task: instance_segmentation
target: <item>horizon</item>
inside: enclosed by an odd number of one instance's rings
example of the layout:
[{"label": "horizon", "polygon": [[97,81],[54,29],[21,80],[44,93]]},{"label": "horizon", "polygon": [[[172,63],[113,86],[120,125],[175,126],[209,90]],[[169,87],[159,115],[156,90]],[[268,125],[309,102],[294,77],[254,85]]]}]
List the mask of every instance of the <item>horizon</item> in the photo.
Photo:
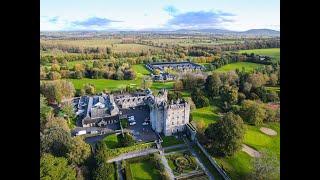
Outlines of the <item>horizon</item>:
[{"label": "horizon", "polygon": [[139,0],[134,2],[127,0],[120,0],[116,2],[101,1],[97,0],[87,1],[82,0],[56,1],[40,0],[40,31],[135,31],[173,31],[181,29],[193,30],[208,29],[220,29],[232,31],[245,31],[253,29],[267,29],[280,31],[280,4],[279,0],[252,2],[248,0],[226,1],[205,0],[195,1],[185,1],[173,0],[155,1]]}]

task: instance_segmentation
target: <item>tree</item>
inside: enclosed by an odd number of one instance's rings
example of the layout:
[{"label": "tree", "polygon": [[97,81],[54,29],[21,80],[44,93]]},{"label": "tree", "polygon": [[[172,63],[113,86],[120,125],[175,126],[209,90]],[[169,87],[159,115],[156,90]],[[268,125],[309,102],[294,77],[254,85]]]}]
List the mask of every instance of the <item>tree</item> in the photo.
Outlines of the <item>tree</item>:
[{"label": "tree", "polygon": [[272,86],[274,86],[278,84],[278,75],[274,73],[270,75],[269,80],[269,84]]},{"label": "tree", "polygon": [[49,104],[60,103],[62,100],[63,99],[74,97],[75,90],[73,85],[71,82],[64,80],[57,80],[55,81],[41,81],[40,88],[40,93],[44,95],[48,101]]},{"label": "tree", "polygon": [[155,75],[159,75],[161,71],[159,69],[155,69],[154,72]]},{"label": "tree", "polygon": [[120,147],[123,147],[132,146],[134,143],[135,142],[133,138],[130,134],[126,132],[126,133],[121,134],[117,135],[117,137]]},{"label": "tree", "polygon": [[151,87],[153,82],[151,78],[152,77],[146,76],[144,76],[142,80],[142,81],[141,85],[143,89],[146,89]]},{"label": "tree", "polygon": [[136,75],[134,71],[132,70],[125,70],[124,73],[124,79],[127,80],[131,80],[135,79]]},{"label": "tree", "polygon": [[63,104],[61,108],[61,112],[63,115],[67,120],[69,125],[73,124],[72,123],[71,121],[75,121],[76,119],[76,115],[74,111],[74,107],[73,107],[72,103],[68,102],[70,103],[67,103]]},{"label": "tree", "polygon": [[238,101],[238,88],[233,86],[225,85],[221,88],[220,92],[221,100],[224,104],[223,108],[226,110],[228,110],[230,109],[232,105],[236,104]]},{"label": "tree", "polygon": [[47,105],[47,101],[45,97],[41,94],[40,95],[40,129],[42,130],[47,122],[48,122],[49,119],[53,117],[53,109],[49,106]]},{"label": "tree", "polygon": [[205,89],[207,92],[211,97],[218,96],[219,94],[219,90],[222,85],[222,82],[221,82],[219,74],[215,72],[212,73],[212,74],[207,77],[205,84]]},{"label": "tree", "polygon": [[51,71],[50,73],[49,71],[48,78],[50,80],[56,80],[61,79],[61,77],[60,73],[55,71]]},{"label": "tree", "polygon": [[60,71],[60,67],[59,64],[58,64],[55,63],[51,65],[51,71],[54,71],[59,72]]},{"label": "tree", "polygon": [[179,91],[183,90],[183,82],[181,80],[177,80],[174,84],[173,87],[175,91]]},{"label": "tree", "polygon": [[245,121],[250,124],[258,125],[262,124],[266,117],[266,111],[261,103],[256,102],[251,100],[244,100],[242,103],[240,111],[240,115],[244,120]]},{"label": "tree", "polygon": [[253,161],[253,170],[251,174],[250,179],[259,180],[265,180],[274,179],[278,179],[280,175],[280,166],[279,161],[276,155],[268,152],[267,151],[263,151],[261,152],[262,156],[258,158],[254,158]]},{"label": "tree", "polygon": [[248,78],[248,82],[251,83],[253,88],[256,88],[261,87],[261,86],[266,84],[266,80],[264,75],[261,73],[253,73],[255,74],[250,74]]},{"label": "tree", "polygon": [[62,157],[54,157],[53,155],[49,154],[45,154],[41,157],[40,162],[40,178],[41,180],[45,180],[49,179],[56,180],[66,179],[71,180],[76,180],[76,173],[75,169],[74,169],[68,165],[68,163],[66,159]]},{"label": "tree", "polygon": [[47,121],[46,125],[45,123],[45,128],[47,129],[52,128],[56,128],[54,127],[60,128],[67,132],[70,132],[70,129],[67,122],[64,118],[60,117],[54,117]]},{"label": "tree", "polygon": [[50,127],[52,128],[45,129],[43,133],[41,134],[40,139],[40,147],[41,153],[50,153],[56,156],[60,156],[58,157],[64,156],[68,153],[70,145],[71,145],[71,137],[70,133],[66,131],[59,127]]},{"label": "tree", "polygon": [[232,155],[236,152],[241,148],[244,136],[245,131],[245,127],[242,118],[238,115],[233,114],[232,112],[228,112],[222,119],[219,119],[216,123],[212,124],[208,125],[210,126],[205,130],[205,136],[209,139],[210,145],[210,149],[214,154],[219,155],[228,156]]},{"label": "tree", "polygon": [[115,173],[115,169],[112,163],[108,163],[107,160],[108,158],[107,147],[105,143],[100,141],[101,142],[98,142],[96,146],[96,151],[95,156],[94,158],[96,163],[93,172],[93,179],[98,180],[109,180],[113,179],[114,173]]},{"label": "tree", "polygon": [[208,98],[204,96],[203,92],[198,89],[194,89],[191,93],[191,96],[193,101],[196,106],[196,108],[206,107],[210,105],[209,99]]},{"label": "tree", "polygon": [[68,159],[70,163],[77,165],[82,165],[89,157],[91,153],[91,149],[89,144],[85,143],[82,137],[78,136],[77,136],[72,139],[71,147],[70,145],[69,151],[67,154],[67,159]]},{"label": "tree", "polygon": [[84,89],[85,93],[91,95],[95,94],[95,86],[92,84],[88,83],[84,85]]}]

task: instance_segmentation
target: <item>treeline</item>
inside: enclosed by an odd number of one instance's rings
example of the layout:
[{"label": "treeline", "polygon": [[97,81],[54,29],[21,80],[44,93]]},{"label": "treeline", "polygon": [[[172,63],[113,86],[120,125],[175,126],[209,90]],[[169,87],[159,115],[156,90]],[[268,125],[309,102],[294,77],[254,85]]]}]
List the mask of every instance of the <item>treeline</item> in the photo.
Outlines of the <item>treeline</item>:
[{"label": "treeline", "polygon": [[105,78],[103,79],[126,80],[130,80],[135,79],[136,75],[135,71],[132,69],[128,63],[122,63],[118,62],[114,63],[112,62],[106,63],[103,61],[94,61],[92,67],[89,67],[89,64],[85,65],[82,63],[78,63],[73,66],[70,70],[66,65],[59,65],[58,63],[52,64],[50,69],[42,66],[40,66],[40,80],[55,80],[65,78],[80,79],[85,78],[98,79]]}]

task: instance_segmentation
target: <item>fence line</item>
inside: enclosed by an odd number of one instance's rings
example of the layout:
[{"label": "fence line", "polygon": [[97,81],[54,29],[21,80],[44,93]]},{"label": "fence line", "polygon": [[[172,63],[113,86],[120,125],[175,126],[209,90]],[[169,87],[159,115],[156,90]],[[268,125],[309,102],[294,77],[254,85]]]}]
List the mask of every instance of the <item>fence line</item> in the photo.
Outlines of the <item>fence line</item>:
[{"label": "fence line", "polygon": [[196,138],[195,141],[198,146],[205,155],[209,160],[213,166],[217,169],[221,176],[226,180],[231,180],[231,179],[227,174],[217,163],[202,146],[198,141]]}]

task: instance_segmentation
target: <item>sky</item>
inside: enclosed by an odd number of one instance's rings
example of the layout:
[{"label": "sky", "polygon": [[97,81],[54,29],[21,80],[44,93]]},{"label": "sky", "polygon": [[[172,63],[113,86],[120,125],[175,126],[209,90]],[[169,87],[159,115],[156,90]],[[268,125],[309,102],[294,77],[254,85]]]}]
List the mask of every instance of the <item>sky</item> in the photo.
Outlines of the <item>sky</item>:
[{"label": "sky", "polygon": [[235,30],[236,31],[244,31],[250,29],[266,29],[280,30],[280,0],[40,0],[40,31],[51,31],[94,30],[165,30],[188,29],[204,29],[209,28]]}]

